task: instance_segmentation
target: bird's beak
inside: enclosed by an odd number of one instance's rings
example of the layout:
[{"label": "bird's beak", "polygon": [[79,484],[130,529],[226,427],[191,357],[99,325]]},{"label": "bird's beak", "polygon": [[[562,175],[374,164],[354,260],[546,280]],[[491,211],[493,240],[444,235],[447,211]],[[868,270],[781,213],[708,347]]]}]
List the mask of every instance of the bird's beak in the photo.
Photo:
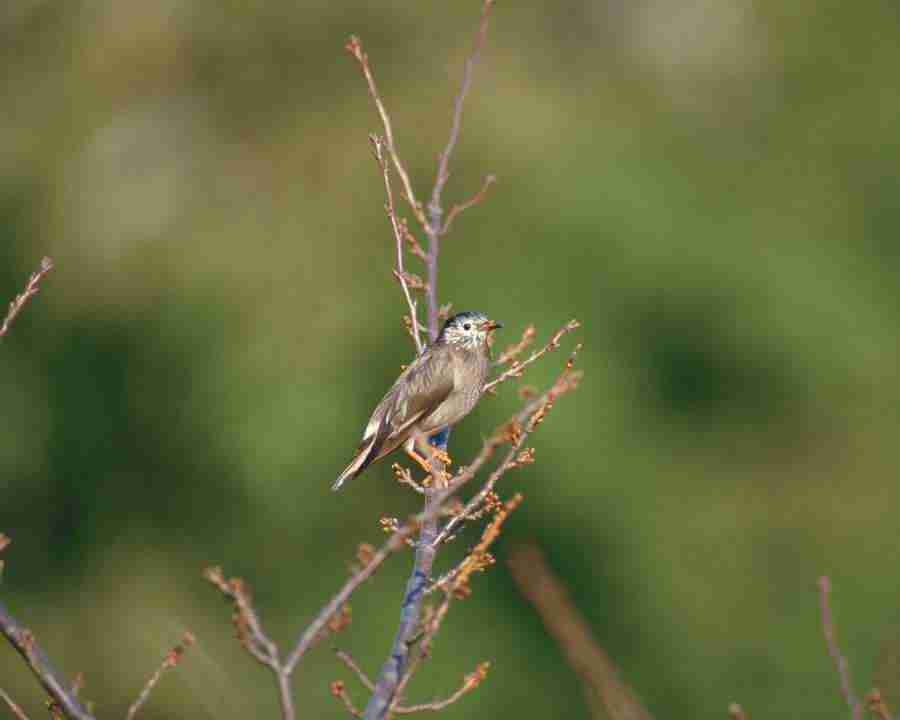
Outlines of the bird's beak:
[{"label": "bird's beak", "polygon": [[492,320],[488,320],[483,327],[489,332],[502,328],[504,326],[500,323]]}]

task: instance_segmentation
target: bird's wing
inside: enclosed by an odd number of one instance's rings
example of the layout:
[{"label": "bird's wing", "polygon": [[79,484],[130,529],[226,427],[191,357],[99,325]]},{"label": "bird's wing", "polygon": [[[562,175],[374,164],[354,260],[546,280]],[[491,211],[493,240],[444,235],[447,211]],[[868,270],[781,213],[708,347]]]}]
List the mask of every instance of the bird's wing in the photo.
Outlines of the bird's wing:
[{"label": "bird's wing", "polygon": [[390,452],[408,439],[416,426],[424,422],[447,398],[454,389],[454,375],[450,356],[436,348],[429,348],[426,352],[405,370],[385,399],[391,398],[385,409],[383,426],[384,440],[376,457],[381,457]]},{"label": "bird's wing", "polygon": [[335,490],[346,480],[362,472],[368,465],[393,451],[410,437],[415,427],[435,411],[453,390],[453,370],[450,357],[447,353],[437,352],[431,347],[404,371],[373,412],[353,460],[339,477],[334,486]]}]

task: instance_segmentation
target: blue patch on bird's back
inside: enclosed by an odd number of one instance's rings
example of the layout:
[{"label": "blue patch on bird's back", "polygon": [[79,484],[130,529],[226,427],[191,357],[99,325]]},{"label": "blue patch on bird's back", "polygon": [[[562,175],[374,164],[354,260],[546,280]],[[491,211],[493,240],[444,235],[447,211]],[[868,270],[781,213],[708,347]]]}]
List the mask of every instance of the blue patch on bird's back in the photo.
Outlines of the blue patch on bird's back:
[{"label": "blue patch on bird's back", "polygon": [[450,432],[450,428],[448,427],[428,437],[431,445],[440,449],[446,450]]}]

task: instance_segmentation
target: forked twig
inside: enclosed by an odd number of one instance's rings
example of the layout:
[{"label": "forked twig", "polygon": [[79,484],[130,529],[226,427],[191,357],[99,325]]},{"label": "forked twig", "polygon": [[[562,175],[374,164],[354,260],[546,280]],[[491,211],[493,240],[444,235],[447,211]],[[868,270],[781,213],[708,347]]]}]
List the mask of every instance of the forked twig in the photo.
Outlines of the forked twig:
[{"label": "forked twig", "polygon": [[397,265],[394,274],[400,283],[409,309],[410,326],[410,332],[416,347],[417,354],[421,355],[424,349],[419,327],[417,308],[416,304],[412,297],[407,276],[404,267],[404,255],[403,251],[405,236],[408,231],[397,219],[389,173],[388,165],[384,157],[384,141],[377,135],[371,133],[370,138],[376,159],[382,172],[387,200],[386,210],[394,235],[396,247],[396,259]]},{"label": "forked twig", "polygon": [[352,35],[344,47],[357,61],[366,80],[370,96],[375,105],[381,120],[388,152],[401,181],[404,197],[419,223],[424,227],[427,223],[422,207],[415,197],[409,175],[397,151],[391,121],[376,86],[375,81],[369,66],[367,54],[363,51],[359,38]]},{"label": "forked twig", "polygon": [[[567,333],[580,327],[580,321],[572,319],[557,330],[548,342],[541,348],[535,351],[524,361],[513,360],[512,364],[496,378],[485,385],[484,392],[491,393],[495,391],[496,387],[513,377],[520,377],[525,369],[539,359],[548,352],[559,347],[561,338]],[[515,346],[509,350],[514,351]]]},{"label": "forked twig", "polygon": [[467,200],[453,205],[448,212],[445,220],[440,232],[441,235],[446,235],[449,231],[453,221],[459,214],[483,201],[486,196],[489,189],[496,181],[495,175],[487,175],[484,179],[482,186],[479,191]]}]

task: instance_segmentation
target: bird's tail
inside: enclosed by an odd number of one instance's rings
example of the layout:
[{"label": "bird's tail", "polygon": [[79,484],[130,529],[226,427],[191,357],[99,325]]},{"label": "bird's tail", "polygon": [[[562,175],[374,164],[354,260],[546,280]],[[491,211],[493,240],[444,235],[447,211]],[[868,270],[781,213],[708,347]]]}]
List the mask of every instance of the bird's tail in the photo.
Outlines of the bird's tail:
[{"label": "bird's tail", "polygon": [[375,448],[378,435],[374,434],[372,436],[363,440],[350,464],[344,469],[332,486],[333,491],[338,491],[345,481],[353,478],[364,470],[370,463],[377,453]]}]

